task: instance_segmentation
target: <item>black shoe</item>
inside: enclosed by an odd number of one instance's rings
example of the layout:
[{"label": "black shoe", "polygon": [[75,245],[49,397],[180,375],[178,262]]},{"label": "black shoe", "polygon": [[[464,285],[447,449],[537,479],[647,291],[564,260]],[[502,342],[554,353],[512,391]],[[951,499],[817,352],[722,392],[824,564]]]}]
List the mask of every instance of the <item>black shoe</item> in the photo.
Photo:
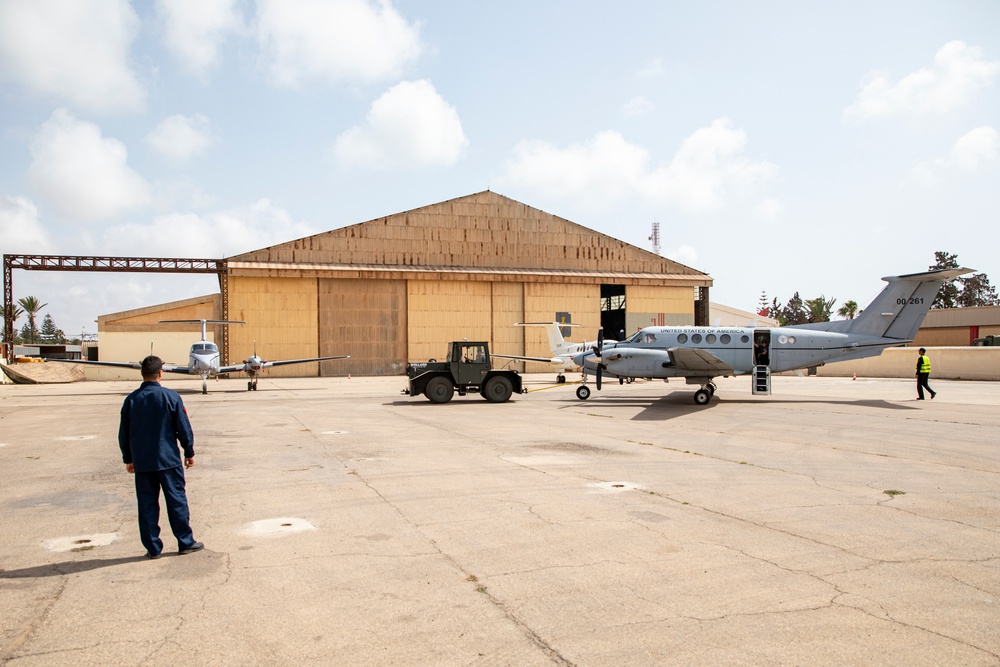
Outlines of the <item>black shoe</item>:
[{"label": "black shoe", "polygon": [[915,400],[925,400],[924,397],[919,397]]},{"label": "black shoe", "polygon": [[144,555],[149,559],[156,559],[160,558],[162,554],[160,553],[156,553],[148,552]]},{"label": "black shoe", "polygon": [[936,396],[936,392],[931,394],[931,399],[934,399]]},{"label": "black shoe", "polygon": [[179,550],[179,554],[183,555],[191,553],[202,550],[204,548],[204,544],[200,542],[194,542],[190,547]]}]

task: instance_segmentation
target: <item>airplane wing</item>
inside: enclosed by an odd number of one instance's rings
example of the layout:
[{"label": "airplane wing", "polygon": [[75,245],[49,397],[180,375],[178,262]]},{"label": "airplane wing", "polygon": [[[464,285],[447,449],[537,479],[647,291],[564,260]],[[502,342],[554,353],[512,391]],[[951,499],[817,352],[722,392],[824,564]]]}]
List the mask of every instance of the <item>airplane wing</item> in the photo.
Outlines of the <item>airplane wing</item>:
[{"label": "airplane wing", "polygon": [[675,367],[681,370],[716,375],[732,374],[734,370],[731,366],[706,350],[697,348],[675,348],[667,350]]},{"label": "airplane wing", "polygon": [[[329,356],[314,358],[309,358],[290,360],[286,360],[268,361],[263,364],[262,368],[285,365],[303,363],[324,361],[328,360],[345,359],[350,357],[350,355],[340,355],[336,356]],[[244,363],[239,365],[221,366],[218,372],[221,374],[226,373],[243,371],[245,367]]]},{"label": "airplane wing", "polygon": [[511,355],[497,354],[493,353],[491,357],[510,359],[556,364],[563,363],[564,359],[557,356],[541,358],[542,357],[535,357]]},{"label": "airplane wing", "polygon": [[[137,362],[92,361],[88,360],[61,359],[45,359],[49,362],[71,363],[135,369],[141,371],[141,364]],[[163,372],[169,372],[183,374],[190,374],[190,369],[186,366],[181,366],[164,364],[162,368]]]}]

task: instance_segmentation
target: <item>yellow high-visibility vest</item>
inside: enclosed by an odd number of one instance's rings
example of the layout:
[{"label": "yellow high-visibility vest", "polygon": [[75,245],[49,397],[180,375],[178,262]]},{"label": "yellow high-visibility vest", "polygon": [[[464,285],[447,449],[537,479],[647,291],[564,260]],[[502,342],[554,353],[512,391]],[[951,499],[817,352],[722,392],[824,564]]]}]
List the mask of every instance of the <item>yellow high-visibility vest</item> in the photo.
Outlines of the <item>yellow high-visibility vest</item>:
[{"label": "yellow high-visibility vest", "polygon": [[929,359],[926,355],[921,355],[918,360],[918,373],[931,373],[931,365]]}]

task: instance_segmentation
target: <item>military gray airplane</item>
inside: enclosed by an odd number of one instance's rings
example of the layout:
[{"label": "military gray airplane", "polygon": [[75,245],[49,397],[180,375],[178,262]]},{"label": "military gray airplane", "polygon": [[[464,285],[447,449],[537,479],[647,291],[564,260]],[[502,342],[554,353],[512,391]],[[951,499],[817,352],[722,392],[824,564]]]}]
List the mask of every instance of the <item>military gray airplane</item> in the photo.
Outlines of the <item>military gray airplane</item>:
[{"label": "military gray airplane", "polygon": [[[562,335],[561,328],[581,325],[569,323],[545,322],[530,322],[528,323],[515,323],[515,326],[542,326],[546,328],[547,336],[553,357],[535,357],[499,354],[494,353],[492,357],[504,358],[547,363],[553,366],[557,373],[556,381],[561,384],[566,382],[565,372],[581,369],[579,365],[574,361],[574,356],[591,349],[598,343],[585,341],[580,343],[566,342]],[[607,339],[602,341],[602,347],[612,345],[618,341]]]},{"label": "military gray airplane", "polygon": [[[207,340],[207,324],[245,324],[245,321],[235,321],[202,319],[198,320],[161,320],[160,323],[189,323],[201,325],[201,340],[192,344],[189,353],[189,360],[186,366],[164,364],[163,372],[202,376],[202,393],[207,395],[207,378],[234,372],[245,372],[249,376],[247,391],[257,390],[257,381],[263,369],[275,366],[349,358],[349,355],[330,356],[290,360],[267,361],[256,355],[256,349],[252,356],[237,365],[221,366],[219,349],[215,343]],[[124,362],[50,359],[50,361],[140,369],[140,362]]]},{"label": "military gray airplane", "polygon": [[772,328],[672,326],[643,328],[626,341],[609,346],[603,346],[603,331],[599,332],[597,344],[590,350],[577,354],[573,360],[584,369],[584,382],[576,391],[578,399],[586,400],[591,393],[586,381],[587,373],[594,372],[598,391],[602,386],[602,377],[661,379],[684,377],[686,383],[701,385],[694,395],[694,403],[707,405],[715,391],[714,377],[752,375],[752,394],[770,394],[770,377],[772,373],[810,368],[832,362],[878,356],[886,348],[903,345],[913,338],[943,283],[973,271],[964,267],[882,278],[889,283],[857,318]]}]

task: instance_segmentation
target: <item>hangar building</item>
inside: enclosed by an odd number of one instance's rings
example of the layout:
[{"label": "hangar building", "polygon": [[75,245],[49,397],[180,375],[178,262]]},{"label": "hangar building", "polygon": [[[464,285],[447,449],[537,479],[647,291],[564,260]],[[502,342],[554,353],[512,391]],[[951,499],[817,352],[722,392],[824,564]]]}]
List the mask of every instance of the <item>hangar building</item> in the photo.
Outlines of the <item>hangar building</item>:
[{"label": "hangar building", "polygon": [[[708,324],[710,275],[492,192],[486,191],[229,257],[220,301],[207,297],[199,301],[249,324],[229,327],[229,363],[247,358],[254,350],[269,360],[350,354],[349,360],[322,363],[320,375],[395,375],[403,372],[406,361],[441,357],[449,340],[488,340],[496,353],[550,357],[544,330],[513,326],[518,322],[571,322],[579,325],[571,339],[593,339],[601,325],[610,339],[649,325]],[[307,364],[269,369],[273,376],[316,375],[316,364]],[[528,371],[544,371],[545,365],[531,363]],[[108,327],[123,318],[106,318]]]}]

